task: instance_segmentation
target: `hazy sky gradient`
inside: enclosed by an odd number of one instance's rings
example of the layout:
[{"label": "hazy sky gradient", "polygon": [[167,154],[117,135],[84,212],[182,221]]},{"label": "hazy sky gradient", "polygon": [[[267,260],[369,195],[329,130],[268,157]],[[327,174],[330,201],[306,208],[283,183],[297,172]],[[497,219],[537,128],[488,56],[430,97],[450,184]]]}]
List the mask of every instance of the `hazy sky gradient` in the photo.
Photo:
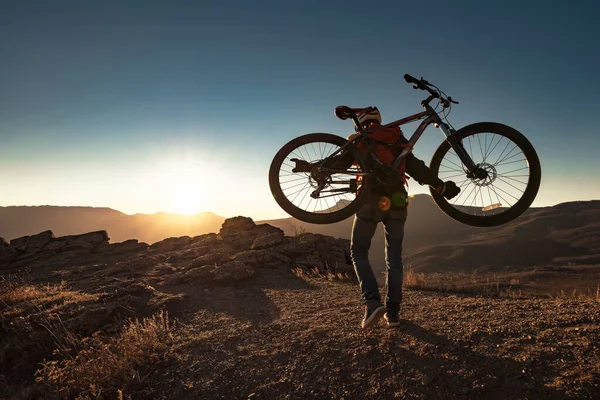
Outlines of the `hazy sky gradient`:
[{"label": "hazy sky gradient", "polygon": [[[331,132],[345,136],[352,132],[351,123],[337,120],[333,115],[335,105],[378,106],[386,122],[420,111],[421,94],[401,79],[404,73],[425,77],[459,101],[449,119],[456,128],[478,121],[498,121],[512,126],[524,133],[538,150],[542,163],[542,185],[535,205],[552,205],[563,201],[600,198],[600,141],[596,120],[600,110],[600,49],[599,6],[593,1],[563,2],[542,7],[536,2],[430,2],[195,1],[0,1],[0,167],[2,171],[0,205],[75,205],[108,206],[128,213],[182,210],[193,202],[195,211],[213,211],[222,216],[247,215],[256,219],[286,216],[270,196],[267,178],[269,163],[282,144],[305,132]],[[443,136],[431,127],[420,141],[414,153],[428,162]],[[411,182],[410,192],[423,193],[427,189]]]}]

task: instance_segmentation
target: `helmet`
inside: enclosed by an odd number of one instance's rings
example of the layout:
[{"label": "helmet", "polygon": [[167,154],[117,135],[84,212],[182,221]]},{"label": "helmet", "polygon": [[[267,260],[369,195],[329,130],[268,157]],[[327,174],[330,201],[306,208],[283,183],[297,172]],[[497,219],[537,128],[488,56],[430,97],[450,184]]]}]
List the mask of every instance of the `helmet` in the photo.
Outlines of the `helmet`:
[{"label": "helmet", "polygon": [[368,107],[361,113],[357,114],[358,120],[361,125],[367,121],[372,120],[374,120],[380,123],[382,122],[382,120],[381,116],[377,107]]}]

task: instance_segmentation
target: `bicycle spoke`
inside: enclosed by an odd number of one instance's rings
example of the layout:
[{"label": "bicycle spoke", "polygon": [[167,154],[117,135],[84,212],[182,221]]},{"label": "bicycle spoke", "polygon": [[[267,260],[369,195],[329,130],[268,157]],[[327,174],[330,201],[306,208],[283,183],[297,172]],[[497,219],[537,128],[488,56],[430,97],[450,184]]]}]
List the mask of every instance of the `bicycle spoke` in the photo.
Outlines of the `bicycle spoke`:
[{"label": "bicycle spoke", "polygon": [[478,134],[477,139],[479,144],[480,152],[481,150],[482,159],[484,158],[484,154],[482,148],[480,138]]},{"label": "bicycle spoke", "polygon": [[[483,161],[484,163],[487,159],[487,157],[489,157],[493,152],[498,145],[502,140],[503,137],[502,136],[498,136],[500,137],[498,141],[494,146],[486,156]],[[492,141],[493,143],[493,140]]]},{"label": "bicycle spoke", "polygon": [[519,147],[516,144],[515,147],[510,150],[503,158],[495,163],[494,166],[496,166],[500,163],[506,160],[509,155],[512,154],[513,151]]},{"label": "bicycle spoke", "polygon": [[293,185],[285,188],[285,190],[282,186],[282,189],[283,191],[291,189],[295,187],[297,187],[304,184],[305,185],[307,184],[305,183],[298,183],[300,184]]},{"label": "bicycle spoke", "polygon": [[496,189],[500,190],[501,191],[507,195],[512,197],[516,200],[517,200],[518,202],[519,198],[517,198],[511,194],[507,192],[498,186],[493,185],[489,185],[492,186]]},{"label": "bicycle spoke", "polygon": [[505,174],[508,174],[514,172],[520,171],[522,170],[529,169],[529,167],[527,166],[516,170],[514,170],[503,173],[503,176],[508,176]]},{"label": "bicycle spoke", "polygon": [[498,179],[512,187],[517,190],[520,190],[522,193],[524,190],[518,188],[512,184],[506,181],[498,176]]},{"label": "bicycle spoke", "polygon": [[[521,159],[519,160],[507,162],[503,162],[505,163],[494,165],[497,167],[503,165],[513,164],[514,163],[526,161],[526,159]],[[516,155],[514,156],[516,156],[520,155],[518,154]]]},{"label": "bicycle spoke", "polygon": [[517,179],[511,178],[513,177],[505,176],[503,175],[504,178],[507,178],[513,181],[515,181],[522,184],[526,185],[529,183],[527,182],[523,182]]},{"label": "bicycle spoke", "polygon": [[510,144],[511,143],[509,140],[505,147],[502,151],[498,157],[496,161],[493,165],[496,165],[498,161],[504,154],[504,153]]}]

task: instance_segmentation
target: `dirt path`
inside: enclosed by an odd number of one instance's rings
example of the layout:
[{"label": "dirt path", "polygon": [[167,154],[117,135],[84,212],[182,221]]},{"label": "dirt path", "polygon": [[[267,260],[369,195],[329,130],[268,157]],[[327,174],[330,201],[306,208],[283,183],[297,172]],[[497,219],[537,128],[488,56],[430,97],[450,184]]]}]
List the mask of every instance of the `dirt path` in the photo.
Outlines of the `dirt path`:
[{"label": "dirt path", "polygon": [[405,292],[401,328],[391,329],[382,323],[369,331],[361,331],[362,306],[358,300],[358,288],[353,284],[298,278],[289,271],[274,269],[236,287],[201,289],[189,287],[185,311],[179,316],[185,323],[186,339],[175,349],[179,357],[145,382],[154,382],[146,388],[148,397],[188,399],[206,398],[299,399],[310,398],[361,399],[413,398],[432,399],[464,398],[477,399],[529,399],[600,398],[600,305],[597,301],[568,299],[499,299],[424,292]]}]

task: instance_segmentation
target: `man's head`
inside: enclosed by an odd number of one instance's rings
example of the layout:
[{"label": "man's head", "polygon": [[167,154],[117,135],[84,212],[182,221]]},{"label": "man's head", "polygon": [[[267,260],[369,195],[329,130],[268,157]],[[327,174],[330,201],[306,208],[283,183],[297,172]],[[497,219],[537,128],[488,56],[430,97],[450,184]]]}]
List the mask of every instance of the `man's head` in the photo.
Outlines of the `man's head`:
[{"label": "man's head", "polygon": [[382,121],[380,113],[376,107],[369,107],[364,113],[358,114],[358,120],[360,124],[362,129],[369,129],[380,125]]}]

